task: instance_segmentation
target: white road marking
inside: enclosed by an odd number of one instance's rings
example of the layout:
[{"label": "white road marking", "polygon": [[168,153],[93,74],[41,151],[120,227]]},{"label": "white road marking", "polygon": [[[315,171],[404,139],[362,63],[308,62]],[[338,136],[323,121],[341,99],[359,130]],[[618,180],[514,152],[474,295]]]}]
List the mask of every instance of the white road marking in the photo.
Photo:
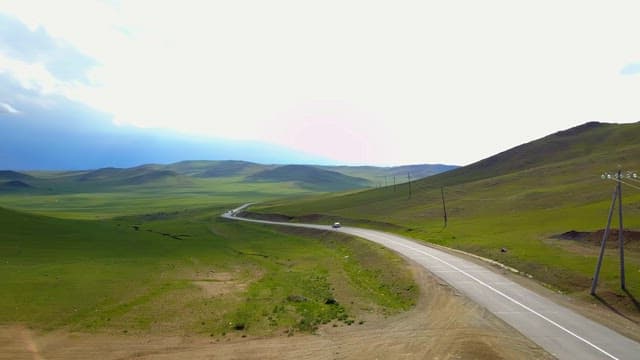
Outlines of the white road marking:
[{"label": "white road marking", "polygon": [[530,312],[546,321],[578,339],[612,359],[620,360],[608,352],[566,328],[542,314],[534,310],[497,289],[454,265],[438,257],[428,253],[420,249],[417,249],[411,246],[403,244],[394,240],[390,240],[396,244],[432,258],[454,269],[473,280],[482,285],[515,304]]}]

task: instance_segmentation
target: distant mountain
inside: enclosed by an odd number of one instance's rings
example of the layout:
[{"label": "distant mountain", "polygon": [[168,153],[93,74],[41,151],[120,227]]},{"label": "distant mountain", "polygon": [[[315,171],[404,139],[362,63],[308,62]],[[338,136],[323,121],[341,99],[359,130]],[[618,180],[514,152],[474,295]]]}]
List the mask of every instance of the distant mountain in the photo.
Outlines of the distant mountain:
[{"label": "distant mountain", "polygon": [[303,165],[286,165],[262,171],[247,177],[246,181],[288,182],[295,182],[304,187],[320,190],[331,191],[336,191],[363,188],[370,185],[369,181],[366,179],[349,176],[338,172],[321,169],[313,166]]},{"label": "distant mountain", "polygon": [[209,186],[209,180],[215,179],[215,184],[262,183],[289,183],[298,188],[307,191],[338,191],[369,188],[381,185],[386,177],[391,186],[394,173],[402,174],[396,179],[398,184],[406,181],[406,175],[409,171],[413,180],[417,180],[421,176],[449,168],[445,165],[414,165],[401,167],[345,166],[288,165],[260,164],[246,161],[228,160],[223,161],[191,160],[164,165],[160,164],[147,164],[128,168],[108,167],[90,170],[62,171],[44,171],[32,172],[33,176],[9,170],[0,171],[0,183],[10,181],[21,181],[25,186],[15,183],[3,185],[3,189],[8,190],[19,189],[33,193],[62,193],[106,191],[123,186],[163,186],[167,187],[188,185]]},{"label": "distant mountain", "polygon": [[99,169],[78,174],[71,176],[78,182],[118,186],[135,185],[139,185],[162,182],[189,183],[188,178],[174,171],[166,169],[163,165],[148,164],[131,168],[114,168],[112,167]]},{"label": "distant mountain", "polygon": [[247,176],[263,170],[275,167],[275,165],[264,165],[246,161],[230,160],[225,160],[223,161],[183,161],[165,166],[166,169],[172,170],[184,175],[206,178],[237,176]]},{"label": "distant mountain", "polygon": [[91,181],[112,180],[117,177],[121,177],[125,172],[126,174],[127,169],[108,167],[109,168],[104,168],[88,172],[81,175],[77,176],[77,181]]},{"label": "distant mountain", "polygon": [[177,182],[188,183],[189,181],[185,178],[181,177],[178,173],[168,170],[150,170],[144,174],[143,174],[126,179],[126,185],[138,185],[152,183],[172,181],[173,182]]},{"label": "distant mountain", "polygon": [[29,175],[14,171],[8,170],[0,170],[0,180],[25,180],[32,179],[33,177]]},{"label": "distant mountain", "polygon": [[421,164],[419,165],[410,165],[394,167],[388,168],[392,175],[397,176],[405,176],[409,173],[412,179],[418,179],[453,170],[460,166],[437,164],[433,165],[429,164]]},{"label": "distant mountain", "polygon": [[8,181],[1,183],[0,184],[0,191],[3,192],[18,190],[21,190],[30,189],[34,187],[30,185],[29,184],[19,180],[10,180],[12,181]]},{"label": "distant mountain", "polygon": [[392,167],[356,166],[316,166],[319,168],[339,172],[349,176],[365,178],[369,180],[372,185],[392,185],[394,180],[398,183],[402,183],[408,181],[409,175],[412,180],[416,180],[458,168],[459,166],[438,164],[419,164],[417,165],[408,165]]},{"label": "distant mountain", "polygon": [[[365,179],[370,182],[370,186],[377,185],[382,181],[383,183],[385,175],[390,182],[393,176],[397,176],[397,183],[405,182],[408,174],[411,174],[411,178],[415,180],[457,168],[458,166],[435,164],[424,164],[393,167],[359,166],[345,166],[311,165],[306,164],[315,168],[340,173],[352,177]],[[261,171],[274,169],[283,165],[268,165],[245,161],[230,160],[220,161],[206,161],[184,161],[164,166],[165,169],[175,171],[183,175],[193,176],[206,178],[211,177],[248,176],[255,174]]]}]

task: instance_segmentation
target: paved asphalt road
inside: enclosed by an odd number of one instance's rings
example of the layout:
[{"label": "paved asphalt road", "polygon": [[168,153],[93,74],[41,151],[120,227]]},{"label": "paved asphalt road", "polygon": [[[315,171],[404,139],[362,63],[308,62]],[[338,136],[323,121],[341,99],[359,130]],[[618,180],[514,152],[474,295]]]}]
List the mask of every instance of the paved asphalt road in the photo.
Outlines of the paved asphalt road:
[{"label": "paved asphalt road", "polygon": [[567,308],[560,305],[525,288],[503,276],[477,264],[448,253],[423,245],[402,237],[378,231],[351,227],[342,227],[336,230],[327,225],[299,224],[264,221],[236,217],[235,215],[250,204],[221,215],[225,218],[266,224],[292,226],[343,232],[378,243],[403,255],[423,266],[429,271],[478,304],[484,307],[559,359],[640,359],[640,344]]}]

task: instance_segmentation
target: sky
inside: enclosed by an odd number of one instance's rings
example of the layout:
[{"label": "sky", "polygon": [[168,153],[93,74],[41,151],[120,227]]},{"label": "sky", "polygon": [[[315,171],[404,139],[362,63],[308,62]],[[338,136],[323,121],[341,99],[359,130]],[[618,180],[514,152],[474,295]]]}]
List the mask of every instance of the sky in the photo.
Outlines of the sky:
[{"label": "sky", "polygon": [[[271,1],[25,0],[1,0],[0,5],[0,88],[0,121],[29,116],[33,109],[45,110],[68,104],[79,104],[108,117],[115,126],[160,129],[188,136],[266,143],[342,164],[398,165],[416,163],[469,164],[528,141],[590,121],[625,123],[640,121],[640,26],[638,1],[522,1],[518,0],[450,1],[332,1]],[[8,92],[9,83],[18,90]]]}]

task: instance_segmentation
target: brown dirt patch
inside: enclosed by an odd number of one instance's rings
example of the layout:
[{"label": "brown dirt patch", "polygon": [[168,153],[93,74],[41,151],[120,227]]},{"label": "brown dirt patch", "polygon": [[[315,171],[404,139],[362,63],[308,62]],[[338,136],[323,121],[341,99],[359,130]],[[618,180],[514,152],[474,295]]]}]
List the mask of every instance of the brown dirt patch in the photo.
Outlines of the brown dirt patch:
[{"label": "brown dirt patch", "polygon": [[23,326],[15,325],[13,326],[0,327],[0,359],[11,359],[20,360],[24,359],[35,360],[39,360],[44,359],[41,355],[37,344],[31,331]]},{"label": "brown dirt patch", "polygon": [[[562,240],[570,240],[579,242],[585,244],[600,247],[604,234],[604,228],[593,232],[588,232],[571,230],[564,233],[552,236],[552,238]],[[634,249],[640,249],[640,231],[628,230],[623,230],[624,247],[630,247]],[[608,237],[606,247],[609,248],[613,248],[618,247],[618,229],[611,229]]]},{"label": "brown dirt patch", "polygon": [[[362,324],[345,325],[341,323],[331,323],[320,328],[316,335],[279,336],[263,338],[181,336],[89,334],[58,331],[50,333],[35,333],[23,327],[11,326],[0,328],[0,359],[49,359],[278,359],[552,359],[549,354],[488,312],[457,293],[421,268],[414,266],[413,270],[421,290],[419,302],[413,310],[390,317],[373,317]],[[234,281],[232,275],[220,275],[215,279],[222,283]]]},{"label": "brown dirt patch", "polygon": [[218,273],[210,272],[193,279],[192,283],[202,289],[206,297],[215,297],[225,295],[231,293],[245,290],[248,286],[248,282],[243,282],[237,279],[237,274],[229,273],[230,272]]},{"label": "brown dirt patch", "polygon": [[237,214],[238,217],[244,217],[252,219],[261,220],[281,222],[287,222],[292,221],[293,217],[287,215],[279,214],[271,214],[259,213],[247,211],[243,211]]}]

